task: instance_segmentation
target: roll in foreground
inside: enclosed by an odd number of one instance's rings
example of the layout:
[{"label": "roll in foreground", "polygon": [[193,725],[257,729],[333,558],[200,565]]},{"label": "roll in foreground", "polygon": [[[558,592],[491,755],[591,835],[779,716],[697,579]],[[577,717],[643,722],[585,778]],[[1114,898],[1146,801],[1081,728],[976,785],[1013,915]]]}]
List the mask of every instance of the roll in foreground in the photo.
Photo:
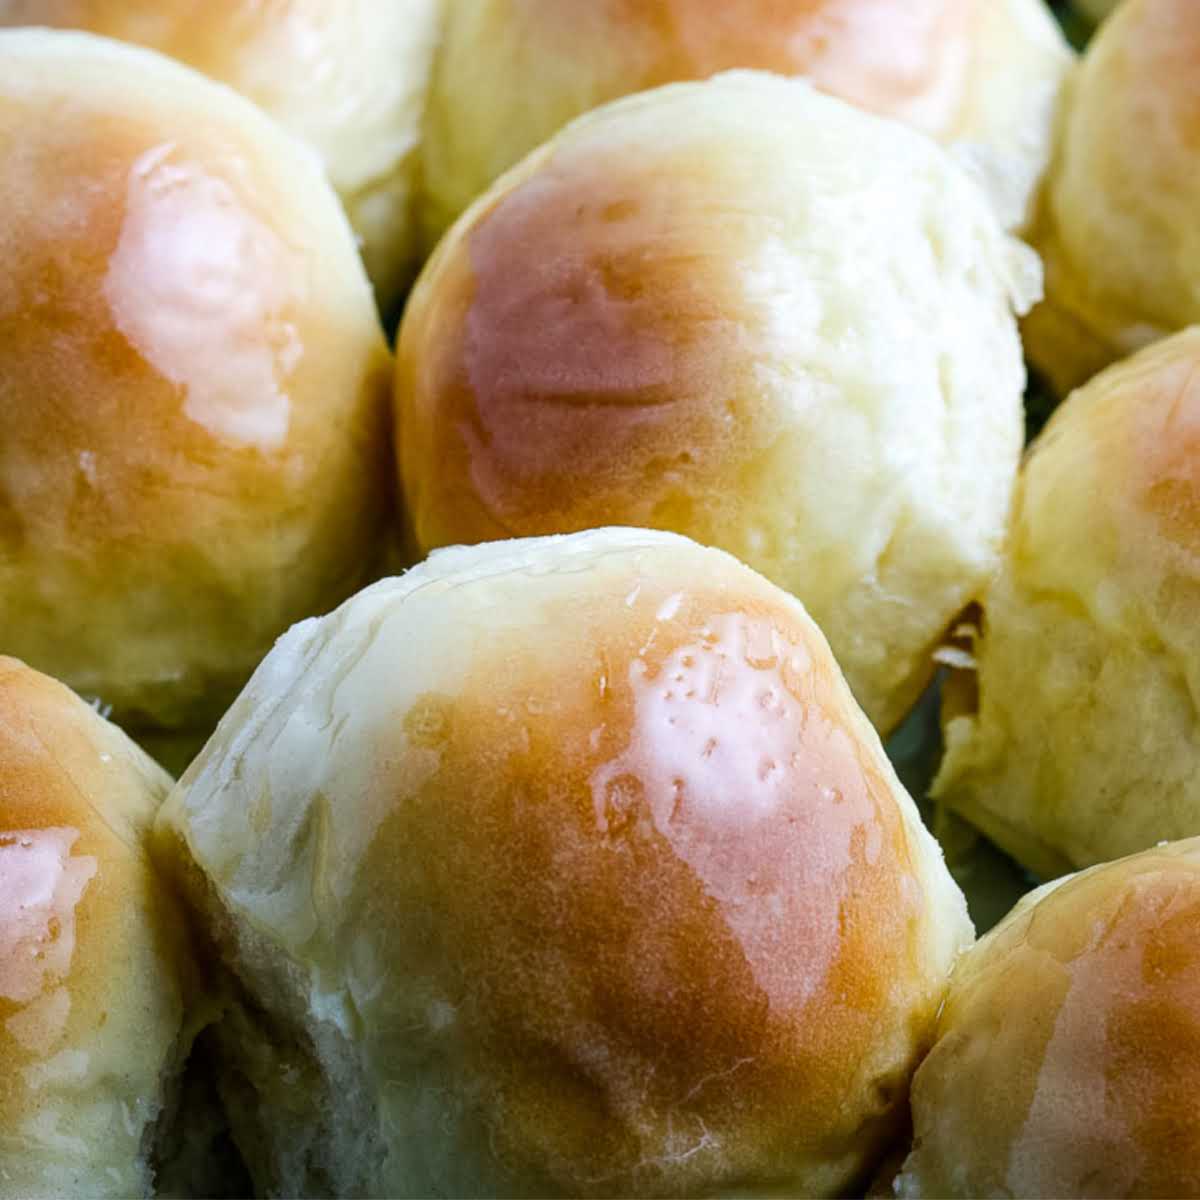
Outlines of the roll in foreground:
[{"label": "roll in foreground", "polygon": [[914,1146],[894,1189],[902,1197],[1046,1196],[1065,1197],[1188,1197],[1200,1194],[1200,1115],[1194,1102],[1200,1083],[1200,841],[1191,839],[1108,864],[1033,892],[956,966],[934,1049],[918,1070],[912,1092]]},{"label": "roll in foreground", "polygon": [[172,781],[116,728],[105,721],[66,688],[12,659],[0,657],[0,1198],[151,1195],[154,1151],[166,1123],[186,1054],[198,988],[178,909],[146,857],[153,816]]},{"label": "roll in foreground", "polygon": [[1064,394],[1110,363],[1166,335],[1200,321],[1200,237],[1196,236],[1200,222],[1200,5],[1193,0],[1127,0],[1099,27],[1068,90],[1058,145],[1049,171],[1033,241],[1045,260],[1047,300],[1032,313],[1026,328],[1027,349],[1032,360]]},{"label": "roll in foreground", "polygon": [[868,1172],[903,1118],[909,1075],[928,1042],[951,961],[972,936],[963,899],[802,606],[728,556],[667,534],[607,529],[575,536],[444,550],[405,576],[370,587],[326,619],[300,624],[276,646],[165,806],[156,832],[249,1000],[223,1023],[223,1067],[235,1130],[261,1190],[288,1195],[711,1195],[722,1191],[838,1194]]},{"label": "roll in foreground", "polygon": [[365,276],[337,201],[314,160],[247,100],[164,57],[88,35],[45,31],[0,31],[0,262],[0,647],[101,700],[125,723],[180,726],[215,721],[277,635],[297,619],[332,607],[364,582],[380,548],[390,489],[387,400],[389,361]]},{"label": "roll in foreground", "polygon": [[1200,727],[1195,699],[1200,682],[1200,329],[1178,335],[1099,375],[1060,408],[1036,444],[1023,470],[1002,571],[986,596],[975,674],[949,693],[945,726],[947,752],[934,789],[938,795],[1034,870],[1048,876],[1200,832]]},{"label": "roll in foreground", "polygon": [[245,94],[315,151],[347,210],[383,310],[390,311],[413,276],[417,254],[415,192],[420,127],[440,14],[439,0],[295,0],[265,4],[258,0],[102,0],[0,0],[0,25],[34,25],[77,29],[135,43],[174,57]]},{"label": "roll in foreground", "polygon": [[744,71],[618,101],[579,120],[501,181],[446,238],[412,294],[398,341],[398,454],[420,548],[618,524],[670,529],[731,552],[801,598],[828,637],[860,703],[883,731],[897,724],[930,677],[930,654],[947,624],[979,591],[996,564],[1023,435],[1021,400],[1024,371],[1012,305],[1024,306],[1038,284],[1034,256],[1004,235],[972,182],[928,139],[820,94],[803,82]]},{"label": "roll in foreground", "polygon": [[581,113],[622,96],[673,82],[703,79],[730,68],[754,68],[810,77],[821,89],[874,112],[906,122],[941,141],[958,144],[976,167],[1007,225],[1021,224],[1049,155],[1053,116],[1071,55],[1042,0],[718,0],[470,0],[450,4],[429,98],[423,149],[424,218],[429,243],[506,169]]}]

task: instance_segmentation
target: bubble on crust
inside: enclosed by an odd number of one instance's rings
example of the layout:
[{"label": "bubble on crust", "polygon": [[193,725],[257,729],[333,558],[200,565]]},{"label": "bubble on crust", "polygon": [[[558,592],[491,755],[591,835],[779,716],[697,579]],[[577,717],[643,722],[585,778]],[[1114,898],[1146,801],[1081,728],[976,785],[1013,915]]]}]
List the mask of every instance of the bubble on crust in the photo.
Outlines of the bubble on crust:
[{"label": "bubble on crust", "polygon": [[44,829],[0,833],[0,998],[25,1005],[38,998],[51,982],[56,984],[68,976],[75,946],[75,910],[85,890],[98,871],[98,862],[94,856],[71,856],[71,848],[80,836],[77,828],[53,827]]},{"label": "bubble on crust", "polygon": [[305,291],[302,257],[240,203],[229,183],[207,173],[196,164],[175,161],[175,144],[166,142],[140,155],[129,171],[125,211],[119,241],[109,263],[103,290],[117,327],[146,360],[184,393],[183,413],[214,436],[239,447],[275,451],[285,442],[290,426],[290,400],[284,388],[305,353],[296,325],[285,317],[286,307]]},{"label": "bubble on crust", "polygon": [[94,451],[84,450],[78,453],[78,464],[81,473],[89,485],[94,487],[97,483],[96,455]]},{"label": "bubble on crust", "polygon": [[[713,618],[694,642],[679,646],[653,671],[642,656],[631,660],[627,677],[634,699],[633,725],[627,749],[594,772],[590,780],[597,832],[613,838],[640,831],[646,819],[692,869],[738,939],[756,981],[776,1010],[797,1010],[822,988],[842,949],[842,909],[855,863],[877,864],[884,849],[884,831],[851,737],[831,720],[809,694],[811,658],[765,618],[732,612]],[[802,964],[787,949],[799,940],[806,947]]]},{"label": "bubble on crust", "polygon": [[656,621],[670,621],[678,612],[684,598],[682,592],[675,592],[664,600],[656,612]]}]

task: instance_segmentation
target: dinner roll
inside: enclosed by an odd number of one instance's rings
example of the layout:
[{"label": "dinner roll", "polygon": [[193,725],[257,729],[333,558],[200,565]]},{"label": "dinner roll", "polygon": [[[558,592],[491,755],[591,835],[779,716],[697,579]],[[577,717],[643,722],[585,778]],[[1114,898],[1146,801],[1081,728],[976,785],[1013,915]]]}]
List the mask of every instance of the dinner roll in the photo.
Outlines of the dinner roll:
[{"label": "dinner roll", "polygon": [[1200,1113],[1194,1101],[1200,1085],[1200,839],[1152,849],[1044,887],[1025,898],[1005,921],[971,950],[956,966],[934,1047],[917,1072],[912,1093],[914,1147],[895,1185],[899,1197],[1051,1196],[1058,1197],[1185,1197],[1200,1194]]},{"label": "dinner roll", "polygon": [[444,241],[411,296],[398,343],[397,404],[402,473],[418,547],[575,530],[614,523],[671,529],[728,550],[802,598],[828,638],[861,704],[884,731],[897,724],[930,677],[929,655],[948,621],[975,596],[995,565],[1021,446],[1023,365],[1012,305],[1024,306],[1038,282],[1034,255],[1004,235],[975,187],[932,142],[789,79],[741,71],[624,99],[580,119],[497,184]]},{"label": "dinner roll", "polygon": [[156,832],[246,998],[221,1025],[225,1099],[259,1191],[281,1195],[449,1196],[838,1194],[865,1177],[904,1114],[909,1074],[928,1043],[951,961],[972,935],[963,899],[842,679],[824,640],[799,603],[727,555],[666,533],[614,529],[440,551],[409,574],[368,588],[327,618],[301,623],[278,643],[164,806]]},{"label": "dinner roll", "polygon": [[150,1195],[153,1145],[165,1122],[191,1034],[185,1004],[198,990],[175,901],[151,868],[146,843],[156,809],[170,787],[170,779],[122,734],[62,685],[10,658],[0,658],[0,1198]]},{"label": "dinner roll", "polygon": [[1099,375],[1060,407],[1036,444],[1022,474],[1002,570],[985,599],[982,636],[975,648],[977,670],[951,698],[945,729],[947,752],[933,791],[1029,866],[1047,876],[1146,848],[1160,840],[1200,834],[1200,726],[1195,699],[1200,688],[1200,331],[1190,329]]},{"label": "dinner roll", "polygon": [[363,583],[378,551],[391,483],[387,400],[390,361],[349,228],[315,161],[247,100],[156,54],[83,34],[21,30],[0,32],[0,404],[0,649],[12,653],[109,705],[122,722],[179,725],[215,720],[279,633],[300,617],[330,608]]},{"label": "dinner roll", "polygon": [[450,5],[430,90],[423,146],[423,219],[430,244],[495,178],[577,115],[618,97],[677,81],[702,79],[729,68],[756,68],[809,77],[823,90],[885,116],[898,118],[945,142],[961,143],[976,163],[1007,224],[1021,223],[1049,154],[1053,115],[1071,54],[1042,0],[698,0],[596,0],[567,4],[554,0],[472,0]]},{"label": "dinner roll", "polygon": [[1107,364],[1200,319],[1200,236],[1196,214],[1200,206],[1200,5],[1193,0],[1128,0],[1101,26],[1086,53],[1065,101],[1063,126],[1033,238],[1046,263],[1046,301],[1031,314],[1026,331],[1029,356],[1063,395]]},{"label": "dinner roll", "polygon": [[258,0],[153,0],[0,0],[0,25],[37,25],[86,30],[161,51],[227,84],[252,99],[314,151],[345,206],[384,311],[392,309],[413,275],[416,252],[415,182],[420,125],[437,29],[440,0],[294,0],[265,4]]}]

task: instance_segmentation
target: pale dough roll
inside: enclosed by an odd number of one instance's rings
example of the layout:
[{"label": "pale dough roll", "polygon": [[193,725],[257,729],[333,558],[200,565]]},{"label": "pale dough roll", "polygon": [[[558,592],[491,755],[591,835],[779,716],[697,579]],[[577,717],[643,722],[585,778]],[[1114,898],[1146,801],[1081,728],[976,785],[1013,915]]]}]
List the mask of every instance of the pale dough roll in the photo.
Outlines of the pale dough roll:
[{"label": "pale dough roll", "polygon": [[0,657],[0,1198],[151,1195],[155,1139],[167,1117],[199,1011],[202,989],[183,930],[183,914],[148,859],[148,833],[172,781],[122,734],[62,685],[10,658]]},{"label": "pale dough roll", "polygon": [[1029,356],[1063,395],[1107,365],[1166,335],[1200,321],[1200,171],[1196,167],[1200,122],[1200,8],[1193,0],[1127,0],[1100,26],[1067,90],[1057,148],[1049,170],[1033,240],[1046,262],[1046,302],[1033,311],[1025,329]]},{"label": "pale dough roll", "polygon": [[0,32],[0,262],[0,647],[99,699],[124,723],[178,726],[214,722],[276,637],[296,619],[331,608],[368,578],[381,549],[392,488],[387,405],[390,359],[346,219],[314,159],[246,99],[157,54],[83,34],[21,30]]},{"label": "pale dough roll", "polygon": [[1059,1197],[1186,1197],[1200,1194],[1200,1118],[1193,1100],[1200,1088],[1200,841],[1191,838],[1095,868],[1027,895],[1009,917],[959,961],[938,1026],[938,1040],[916,1074],[912,1098],[915,1145],[893,1189],[898,1197],[1054,1196]]},{"label": "pale dough roll", "polygon": [[614,523],[670,529],[731,552],[801,598],[826,633],[859,701],[882,731],[900,721],[931,675],[931,654],[948,622],[978,594],[996,565],[1023,436],[1021,350],[1013,313],[1038,293],[1037,260],[1001,230],[975,186],[935,144],[900,125],[869,116],[796,80],[738,71],[703,83],[674,85],[616,102],[581,118],[494,185],[444,241],[414,290],[401,327],[397,368],[398,454],[416,542],[421,547],[568,531]]},{"label": "pale dough roll", "polygon": [[977,666],[969,680],[978,697],[952,698],[945,726],[947,749],[934,792],[1036,871],[1048,876],[1143,849],[1161,840],[1200,834],[1200,730],[1195,699],[1200,690],[1200,332],[1189,329],[1102,373],[1064,402],[1035,444],[1023,469],[1002,569],[983,601],[983,634],[974,647]]},{"label": "pale dough roll", "polygon": [[799,603],[730,557],[666,533],[602,529],[573,536],[442,550],[402,578],[384,581],[281,639],[162,810],[157,836],[250,1003],[230,1011],[222,1026],[225,1096],[260,1191],[289,1195],[840,1195],[870,1172],[902,1120],[909,1075],[927,1043],[953,957],[972,937],[964,901],[819,634]]},{"label": "pale dough roll", "polygon": [[426,240],[430,243],[498,176],[576,116],[609,100],[672,82],[702,79],[731,68],[752,68],[808,77],[822,89],[874,112],[906,122],[944,142],[962,144],[978,164],[1006,224],[1022,223],[1048,156],[1053,114],[1071,55],[1042,0],[719,0],[468,0],[450,5],[430,92],[423,151]]},{"label": "pale dough roll", "polygon": [[81,30],[139,44],[178,59],[248,96],[315,152],[347,210],[382,309],[391,312],[414,274],[417,255],[415,194],[421,122],[442,0],[203,0],[0,0],[0,26],[36,25]]}]

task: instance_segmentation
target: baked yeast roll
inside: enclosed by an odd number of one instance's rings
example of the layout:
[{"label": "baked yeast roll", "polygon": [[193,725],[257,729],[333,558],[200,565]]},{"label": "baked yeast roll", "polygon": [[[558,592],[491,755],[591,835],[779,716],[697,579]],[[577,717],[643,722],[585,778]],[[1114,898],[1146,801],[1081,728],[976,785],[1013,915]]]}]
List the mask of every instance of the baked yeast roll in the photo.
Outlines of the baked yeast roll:
[{"label": "baked yeast roll", "polygon": [[434,70],[425,126],[423,177],[427,238],[431,241],[505,170],[575,117],[605,102],[671,82],[702,79],[731,68],[755,68],[810,77],[819,88],[867,109],[908,123],[945,142],[965,143],[1008,225],[1020,223],[1049,154],[1053,113],[1071,54],[1041,0],[720,0],[581,0],[470,0],[448,6],[444,37]]},{"label": "baked yeast roll", "polygon": [[894,1188],[900,1197],[1050,1196],[1061,1197],[1188,1197],[1200,1194],[1200,1114],[1193,1100],[1200,1085],[1200,840],[1191,838],[1093,869],[1035,891],[958,963],[938,1026],[938,1041],[915,1075],[912,1096],[914,1147]]},{"label": "baked yeast roll", "polygon": [[975,596],[995,564],[1021,445],[1023,365],[1012,305],[1023,306],[1038,282],[1033,255],[1003,234],[973,183],[928,139],[820,94],[803,82],[743,71],[628,98],[583,117],[497,184],[443,242],[410,298],[399,340],[397,394],[403,479],[420,548],[619,524],[671,529],[731,552],[801,598],[829,639],[859,701],[882,730],[896,725],[929,678],[929,655],[948,621]]},{"label": "baked yeast roll", "polygon": [[870,1170],[903,1115],[909,1075],[929,1040],[951,961],[972,935],[963,899],[842,679],[823,638],[797,602],[728,556],[671,535],[637,530],[608,530],[442,551],[402,578],[386,580],[281,639],[167,802],[156,831],[248,999],[221,1026],[226,1100],[259,1189],[283,1195],[672,1195],[840,1193]]},{"label": "baked yeast roll", "polygon": [[379,544],[390,484],[387,399],[390,362],[349,227],[316,162],[247,100],[158,55],[80,33],[0,32],[0,262],[0,647],[111,705],[121,721],[178,725],[215,720],[276,636],[296,619],[331,607],[363,583]]},{"label": "baked yeast roll", "polygon": [[975,672],[949,693],[945,725],[947,750],[934,792],[1030,867],[1048,876],[1200,832],[1200,724],[1194,699],[1200,686],[1200,329],[1177,335],[1100,374],[1066,401],[1047,426],[1023,469],[1002,570],[986,597]]},{"label": "baked yeast roll", "polygon": [[275,0],[204,0],[0,0],[0,25],[31,25],[78,29],[146,46],[180,60],[248,96],[315,151],[346,207],[382,307],[389,310],[411,278],[416,252],[415,180],[420,126],[437,28],[438,0]]},{"label": "baked yeast roll", "polygon": [[1200,102],[1200,6],[1193,0],[1128,0],[1099,28],[1068,91],[1058,147],[1049,171],[1034,240],[1046,263],[1046,301],[1032,312],[1026,331],[1029,356],[1063,394],[1108,364],[1200,318]]},{"label": "baked yeast roll", "polygon": [[148,1196],[152,1181],[151,1154],[187,1049],[184,996],[197,990],[181,926],[182,915],[151,868],[145,846],[156,809],[170,787],[170,779],[122,734],[62,685],[10,658],[0,658],[0,1197]]}]

